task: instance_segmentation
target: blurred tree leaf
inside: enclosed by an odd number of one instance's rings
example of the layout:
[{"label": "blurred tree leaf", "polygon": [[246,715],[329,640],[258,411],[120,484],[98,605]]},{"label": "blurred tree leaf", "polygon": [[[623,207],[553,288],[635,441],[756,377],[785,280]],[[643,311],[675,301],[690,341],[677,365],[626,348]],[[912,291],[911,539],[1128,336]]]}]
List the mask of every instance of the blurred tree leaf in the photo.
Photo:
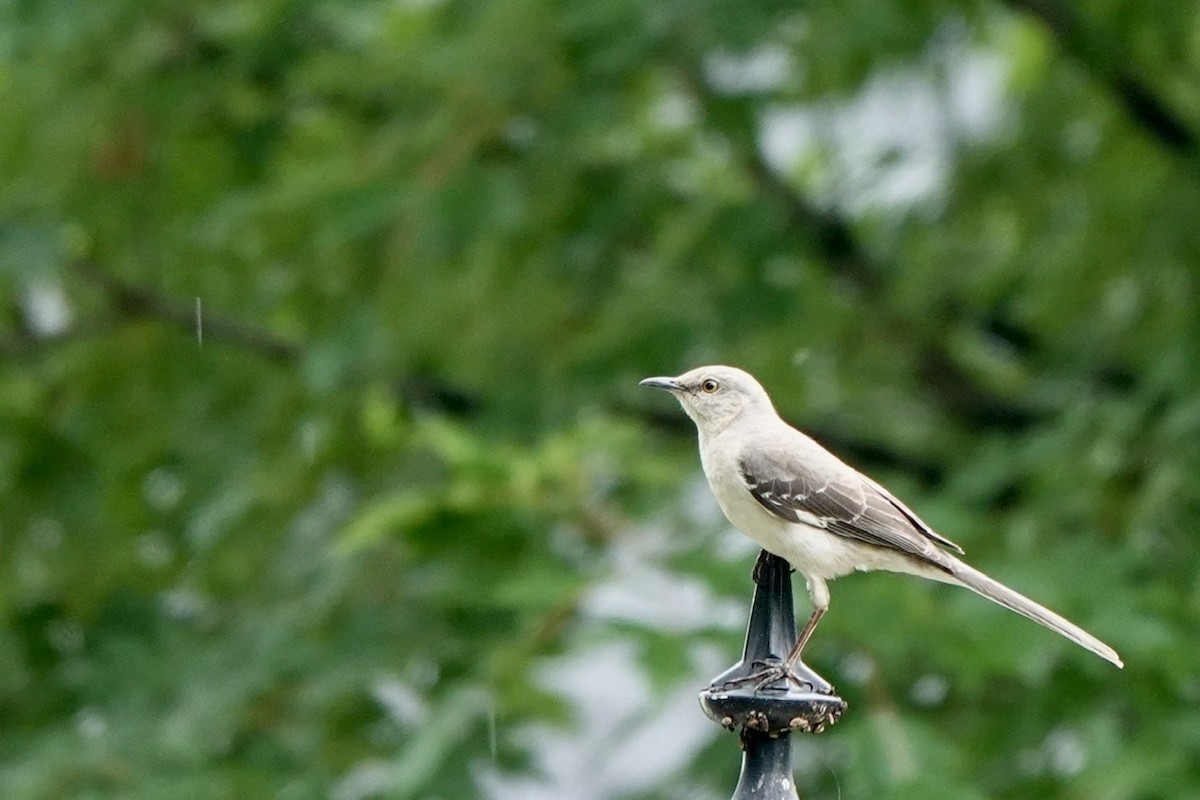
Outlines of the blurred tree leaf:
[{"label": "blurred tree leaf", "polygon": [[[748,603],[753,548],[737,549],[699,477],[692,430],[678,409],[637,389],[637,379],[711,361],[738,363],[760,376],[786,416],[895,489],[984,569],[1112,640],[1130,666],[1121,674],[969,594],[884,576],[848,576],[809,655],[849,698],[852,711],[834,731],[796,743],[798,777],[808,796],[1191,797],[1200,784],[1195,519],[1200,509],[1200,264],[1195,17],[1190,4],[934,3],[504,3],[277,0],[0,2],[0,576],[0,796],[9,797],[445,797],[554,795],[586,774],[588,797],[727,796],[738,754],[697,712],[686,732],[669,704],[740,652],[727,603]],[[596,677],[570,658],[612,638],[627,643],[630,662]],[[670,727],[684,752],[635,754],[619,747]],[[597,596],[641,602],[605,611]]]}]

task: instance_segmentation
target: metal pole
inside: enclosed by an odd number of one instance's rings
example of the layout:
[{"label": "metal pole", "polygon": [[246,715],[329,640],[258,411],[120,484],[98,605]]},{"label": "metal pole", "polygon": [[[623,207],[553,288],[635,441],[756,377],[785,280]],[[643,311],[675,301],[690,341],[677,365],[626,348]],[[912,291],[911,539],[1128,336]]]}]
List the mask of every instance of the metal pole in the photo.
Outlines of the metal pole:
[{"label": "metal pole", "polygon": [[758,678],[770,666],[780,664],[796,640],[790,568],[786,561],[763,550],[754,571],[756,588],[741,661],[712,680],[711,686],[700,694],[700,703],[708,716],[731,731],[740,729],[743,757],[741,772],[733,800],[798,800],[791,764],[790,732],[796,731],[819,733],[839,719],[847,704],[833,692],[831,685],[802,663],[797,666],[792,677],[764,682]]},{"label": "metal pole", "polygon": [[738,782],[732,800],[799,800],[793,777],[791,746],[788,732],[773,736],[744,729],[742,734],[743,758]]}]

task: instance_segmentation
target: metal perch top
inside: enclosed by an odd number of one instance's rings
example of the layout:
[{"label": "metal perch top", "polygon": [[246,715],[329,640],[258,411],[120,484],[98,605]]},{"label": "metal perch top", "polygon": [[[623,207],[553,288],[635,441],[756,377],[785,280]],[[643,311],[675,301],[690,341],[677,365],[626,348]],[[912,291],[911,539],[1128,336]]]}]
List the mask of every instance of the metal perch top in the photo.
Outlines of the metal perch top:
[{"label": "metal perch top", "polygon": [[729,730],[740,730],[744,759],[734,800],[796,800],[797,796],[792,773],[789,734],[794,731],[820,733],[840,718],[847,704],[835,694],[832,685],[800,662],[781,678],[778,668],[797,639],[789,565],[786,561],[763,550],[754,569],[756,587],[742,660],[713,679],[710,687],[700,693],[700,703],[708,717]]}]

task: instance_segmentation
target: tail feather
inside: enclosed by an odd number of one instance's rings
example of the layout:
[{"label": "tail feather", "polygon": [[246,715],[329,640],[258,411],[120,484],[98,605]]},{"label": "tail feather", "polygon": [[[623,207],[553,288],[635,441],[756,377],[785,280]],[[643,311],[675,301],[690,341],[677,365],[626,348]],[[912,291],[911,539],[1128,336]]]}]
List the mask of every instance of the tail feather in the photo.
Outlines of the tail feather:
[{"label": "tail feather", "polygon": [[951,573],[963,585],[990,600],[1030,619],[1056,632],[1120,668],[1124,665],[1117,652],[1111,647],[1073,623],[962,562],[955,560],[948,566]]}]

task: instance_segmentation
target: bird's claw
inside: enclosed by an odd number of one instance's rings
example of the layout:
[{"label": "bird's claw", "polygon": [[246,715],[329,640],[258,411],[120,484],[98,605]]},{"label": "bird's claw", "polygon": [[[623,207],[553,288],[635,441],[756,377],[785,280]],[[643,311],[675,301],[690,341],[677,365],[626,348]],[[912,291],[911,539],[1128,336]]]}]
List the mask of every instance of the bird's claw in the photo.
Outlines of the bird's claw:
[{"label": "bird's claw", "polygon": [[[753,684],[755,694],[765,690],[778,691],[787,691],[789,683],[803,692],[810,692],[822,694],[833,694],[833,686],[810,670],[804,669],[806,675],[802,676],[780,659],[773,658],[768,660],[757,660],[751,664],[757,670],[749,674],[723,682],[720,689],[734,689]],[[781,681],[786,683],[782,686],[773,686]]]}]

